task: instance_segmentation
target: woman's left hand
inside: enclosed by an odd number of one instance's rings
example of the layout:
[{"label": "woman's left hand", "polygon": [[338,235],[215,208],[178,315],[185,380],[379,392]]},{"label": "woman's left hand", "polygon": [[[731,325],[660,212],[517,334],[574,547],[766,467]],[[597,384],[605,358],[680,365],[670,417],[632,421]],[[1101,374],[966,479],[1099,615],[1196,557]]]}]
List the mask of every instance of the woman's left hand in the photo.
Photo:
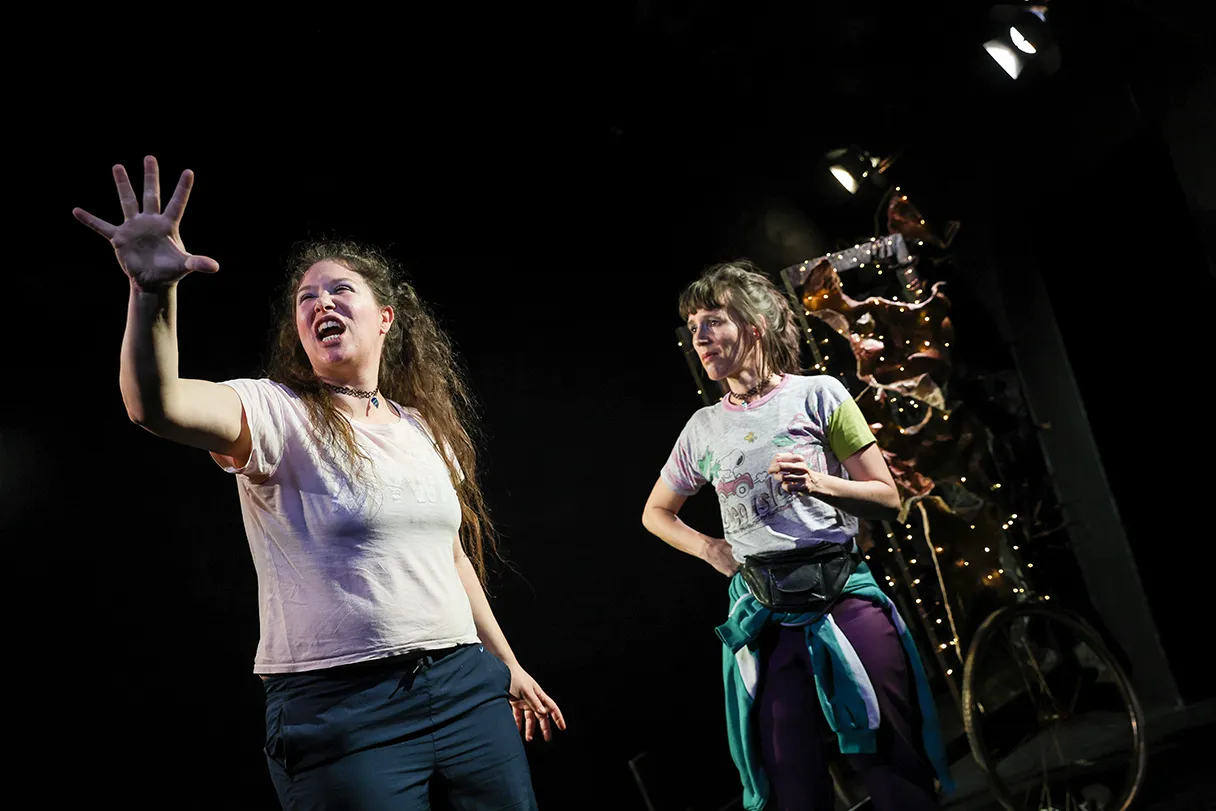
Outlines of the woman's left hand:
[{"label": "woman's left hand", "polygon": [[547,741],[551,740],[553,725],[562,730],[566,730],[566,723],[559,707],[543,690],[536,681],[517,663],[509,666],[511,672],[510,701],[517,726],[523,733],[526,741],[533,740],[535,727],[539,725],[542,736]]},{"label": "woman's left hand", "polygon": [[770,474],[778,478],[784,491],[791,493],[813,494],[823,492],[823,480],[824,474],[812,470],[808,467],[804,458],[796,454],[786,453],[778,453],[768,469]]}]

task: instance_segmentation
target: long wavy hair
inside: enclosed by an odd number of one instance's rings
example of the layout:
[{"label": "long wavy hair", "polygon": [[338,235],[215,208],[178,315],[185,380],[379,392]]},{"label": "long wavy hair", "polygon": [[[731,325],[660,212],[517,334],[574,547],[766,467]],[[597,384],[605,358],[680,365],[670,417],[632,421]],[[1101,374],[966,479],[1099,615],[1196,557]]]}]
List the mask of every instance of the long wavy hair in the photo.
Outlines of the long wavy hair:
[{"label": "long wavy hair", "polygon": [[741,259],[710,266],[681,292],[679,299],[679,317],[684,319],[701,309],[726,309],[733,319],[744,325],[757,328],[760,333],[760,377],[765,379],[774,372],[789,374],[803,374],[800,364],[800,337],[799,326],[788,299],[760,269],[747,259]]},{"label": "long wavy hair", "polygon": [[350,461],[352,475],[365,480],[371,460],[357,444],[349,419],[336,406],[330,394],[317,377],[298,336],[295,315],[296,291],[309,268],[321,261],[333,261],[360,275],[370,288],[379,306],[392,306],[396,319],[384,338],[377,379],[380,393],[405,407],[416,409],[430,432],[458,495],[462,517],[460,540],[483,585],[486,578],[486,552],[496,553],[495,531],[477,477],[476,404],[452,345],[430,310],[404,278],[399,267],[380,250],[348,241],[318,240],[298,245],[288,263],[288,275],[279,302],[276,324],[265,376],[290,388],[304,402],[320,442],[336,459]]}]

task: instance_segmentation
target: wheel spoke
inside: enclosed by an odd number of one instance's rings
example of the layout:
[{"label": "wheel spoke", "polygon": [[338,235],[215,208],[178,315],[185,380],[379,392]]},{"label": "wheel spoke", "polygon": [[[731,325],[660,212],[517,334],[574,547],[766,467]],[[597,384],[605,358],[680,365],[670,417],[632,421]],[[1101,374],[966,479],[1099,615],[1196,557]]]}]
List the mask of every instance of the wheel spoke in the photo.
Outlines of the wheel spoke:
[{"label": "wheel spoke", "polygon": [[[1093,799],[1079,791],[1092,780],[1092,769],[1114,763],[1125,775],[1102,780],[1115,794],[1101,801],[1104,811],[1126,811],[1141,787],[1144,757],[1142,713],[1122,669],[1106,650],[1096,633],[1073,614],[1050,607],[1030,603],[1004,608],[982,623],[974,638],[967,659],[964,683],[964,721],[975,754],[996,796],[1005,808],[1037,808],[1058,811],[1096,811]],[[1104,678],[1100,685],[1091,678],[1095,666]],[[1121,705],[1111,704],[1112,694]]]}]

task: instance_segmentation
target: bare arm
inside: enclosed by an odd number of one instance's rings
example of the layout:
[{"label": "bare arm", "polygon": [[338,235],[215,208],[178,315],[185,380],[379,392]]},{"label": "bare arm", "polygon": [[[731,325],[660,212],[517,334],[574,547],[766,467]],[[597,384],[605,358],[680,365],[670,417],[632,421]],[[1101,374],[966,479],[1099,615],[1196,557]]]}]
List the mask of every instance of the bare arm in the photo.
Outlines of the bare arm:
[{"label": "bare arm", "polygon": [[678,517],[678,513],[686,500],[685,496],[676,493],[660,478],[656,482],[643,510],[642,523],[647,530],[675,548],[706,561],[720,572],[728,576],[733,575],[739,566],[731,554],[729,544],[723,539],[711,537],[688,526]]},{"label": "bare arm", "polygon": [[778,454],[769,469],[769,473],[783,477],[782,488],[789,492],[817,498],[839,509],[861,518],[872,520],[892,520],[898,516],[900,498],[894,480],[877,444],[873,443],[841,462],[851,478],[847,479],[810,470],[802,457],[792,454]]},{"label": "bare arm", "polygon": [[454,547],[454,555],[459,576],[465,591],[468,596],[478,637],[489,651],[510,666],[519,664],[508,643],[494,615],[476,571],[457,538]]},{"label": "bare arm", "polygon": [[176,331],[176,301],[178,284],[189,272],[215,272],[219,266],[213,259],[186,253],[178,229],[190,192],[194,175],[185,170],[163,214],[160,205],[159,172],[156,159],[145,157],[142,211],[123,166],[114,166],[113,173],[125,219],[118,227],[80,209],[74,209],[73,216],[109,240],[130,283],[127,323],[120,358],[120,390],[130,419],[159,436],[230,457],[238,466],[248,460],[250,445],[249,432],[239,398],[231,388],[206,381],[181,379],[178,375],[178,351]]},{"label": "bare arm", "polygon": [[457,536],[454,541],[454,558],[460,579],[469,600],[478,637],[488,651],[506,663],[511,673],[509,692],[512,709],[517,724],[528,741],[532,740],[535,727],[539,726],[544,740],[551,740],[553,725],[562,730],[566,729],[565,717],[556,703],[522,667],[512,651],[494,615],[485,592],[474,568]]},{"label": "bare arm", "polygon": [[128,318],[122,346],[120,365],[120,387],[128,415],[133,422],[164,438],[231,458],[237,467],[244,465],[250,454],[251,437],[240,399],[232,388],[208,381],[178,377],[178,348],[176,330],[177,283],[152,291],[141,291],[133,283],[128,306]]}]

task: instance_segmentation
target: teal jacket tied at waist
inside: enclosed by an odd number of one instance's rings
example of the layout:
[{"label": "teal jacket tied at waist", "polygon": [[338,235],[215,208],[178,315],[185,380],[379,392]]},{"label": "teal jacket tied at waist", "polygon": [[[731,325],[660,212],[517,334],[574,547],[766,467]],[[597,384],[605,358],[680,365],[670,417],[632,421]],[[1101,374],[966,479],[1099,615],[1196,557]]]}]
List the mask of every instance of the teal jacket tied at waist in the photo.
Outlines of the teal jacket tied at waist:
[{"label": "teal jacket tied at waist", "polygon": [[[875,691],[854,649],[830,615],[775,613],[761,605],[750,593],[740,574],[733,576],[729,588],[731,607],[727,621],[715,630],[722,643],[729,750],[742,778],[744,811],[760,811],[768,801],[769,785],[763,770],[759,747],[754,739],[750,716],[760,670],[758,643],[762,630],[771,624],[804,625],[818,694],[823,712],[844,754],[876,752],[876,733],[881,720]],[[922,717],[924,750],[935,770],[944,794],[954,791],[934,702],[914,641],[893,603],[880,589],[863,561],[845,584],[843,595],[870,600],[886,609],[904,646],[914,678],[917,701]]]}]

